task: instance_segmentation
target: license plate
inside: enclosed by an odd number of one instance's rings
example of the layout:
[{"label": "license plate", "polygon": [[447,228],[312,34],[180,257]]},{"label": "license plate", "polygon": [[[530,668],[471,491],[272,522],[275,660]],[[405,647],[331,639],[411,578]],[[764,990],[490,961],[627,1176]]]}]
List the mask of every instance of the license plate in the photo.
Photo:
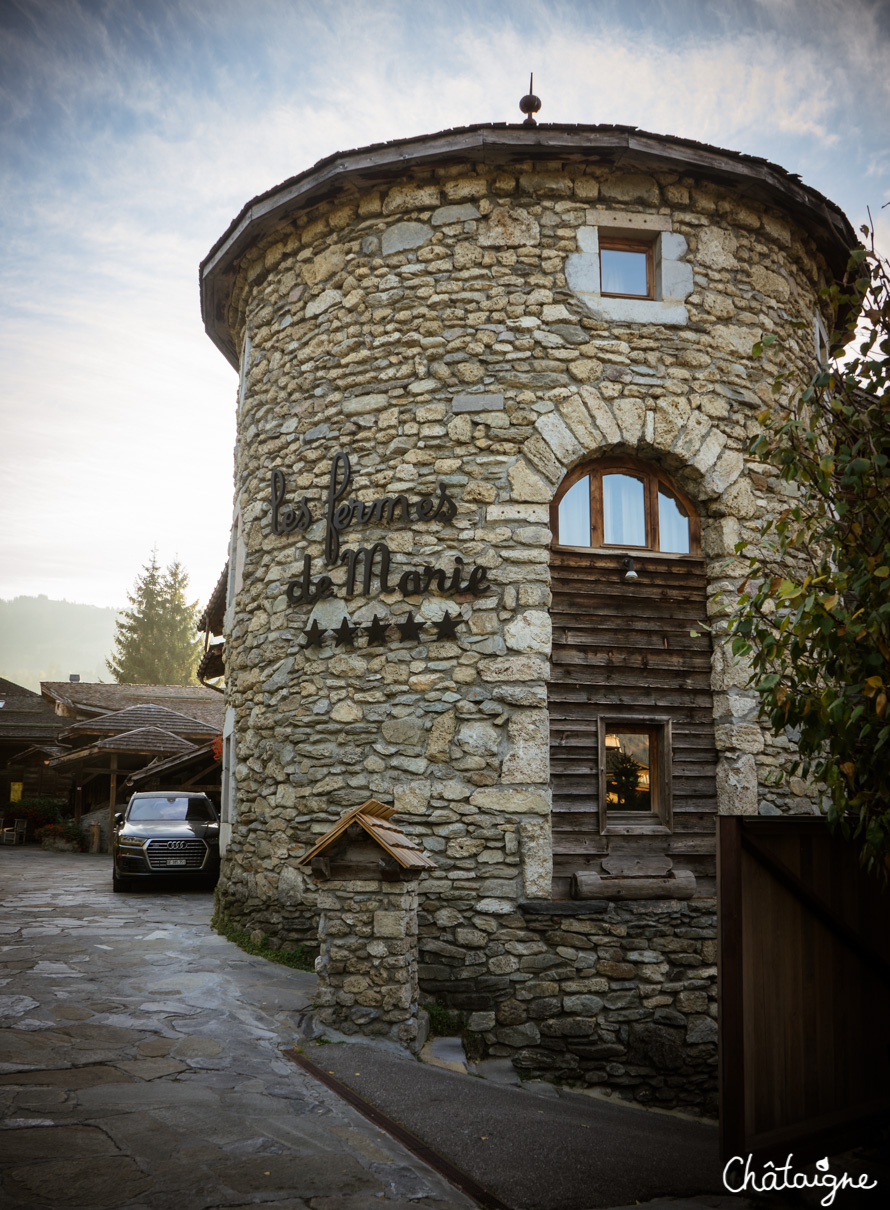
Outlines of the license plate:
[{"label": "license plate", "polygon": [[187,858],[167,858],[167,866],[185,866],[187,863]]}]

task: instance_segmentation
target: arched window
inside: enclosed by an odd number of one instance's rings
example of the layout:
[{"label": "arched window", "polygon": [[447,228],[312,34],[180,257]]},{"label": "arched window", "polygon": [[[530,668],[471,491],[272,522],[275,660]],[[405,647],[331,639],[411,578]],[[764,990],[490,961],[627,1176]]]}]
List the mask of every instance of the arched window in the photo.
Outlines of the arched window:
[{"label": "arched window", "polygon": [[658,468],[637,459],[612,457],[579,467],[565,478],[551,506],[551,526],[554,544],[563,547],[591,549],[615,548],[652,551],[681,555],[697,554],[700,550],[700,524],[698,514],[691,500],[672,484],[668,476]]}]

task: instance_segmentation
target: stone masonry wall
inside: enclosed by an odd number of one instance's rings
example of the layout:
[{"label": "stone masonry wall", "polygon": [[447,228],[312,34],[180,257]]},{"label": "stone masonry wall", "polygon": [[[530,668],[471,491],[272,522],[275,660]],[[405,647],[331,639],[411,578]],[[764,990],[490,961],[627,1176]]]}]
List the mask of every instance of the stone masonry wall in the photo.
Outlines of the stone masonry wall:
[{"label": "stone masonry wall", "polygon": [[715,900],[525,904],[508,914],[438,907],[435,894],[422,900],[420,919],[421,988],[429,996],[465,1013],[467,1051],[512,1058],[519,1071],[582,1086],[610,1088],[623,1098],[669,1107],[681,1107],[717,1116],[717,1029],[716,904]]},{"label": "stone masonry wall", "polygon": [[[236,793],[219,894],[226,916],[287,941],[313,939],[318,909],[314,887],[297,868],[298,857],[343,811],[373,796],[395,804],[399,822],[438,862],[435,878],[421,880],[423,945],[451,929],[468,968],[535,954],[491,954],[456,935],[487,933],[480,920],[516,929],[516,904],[550,898],[549,759],[546,684],[550,668],[549,503],[568,469],[597,454],[629,453],[658,463],[699,504],[711,599],[733,590],[746,569],[734,553],[739,540],[757,541],[792,489],[744,453],[772,396],[773,364],[749,357],[753,342],[770,332],[783,340],[783,357],[808,367],[824,264],[810,239],[778,210],[755,207],[725,189],[679,172],[644,173],[610,165],[531,161],[509,166],[459,165],[420,169],[386,188],[348,193],[297,215],[244,254],[229,319],[243,349],[234,494],[243,582],[227,620],[227,700],[236,716]],[[677,1017],[705,993],[676,974],[663,982],[685,988],[648,995],[644,968],[664,965],[629,958],[619,933],[593,931],[590,947],[552,944],[635,968],[626,988],[609,983],[608,996],[629,996],[628,1007],[609,1006],[601,991],[567,991],[580,969],[557,978],[560,1010],[540,1021],[596,1020],[594,1046],[622,1046],[611,1066],[544,1032],[537,1053],[576,1057],[583,1076],[661,1095],[639,1059],[642,1027],[684,1031]],[[392,556],[391,585],[413,568],[485,568],[483,592],[347,592],[345,566],[326,566],[324,513],[334,453],[348,451],[354,477],[348,494],[365,503],[403,492],[412,502],[444,490],[457,503],[454,517],[413,514],[410,523],[356,522],[340,536],[343,551],[385,541]],[[720,810],[729,813],[811,810],[807,795],[764,786],[789,746],[763,737],[744,669],[736,666],[717,636],[712,664]],[[676,296],[649,321],[591,307],[589,259],[597,226],[622,224],[649,217],[663,236],[665,276]],[[651,904],[612,907],[607,921],[642,929],[639,950],[667,955],[657,937],[686,943],[685,920],[704,908],[692,903],[665,914]],[[280,469],[290,505],[304,498],[311,522],[303,532],[273,533],[269,477]],[[387,646],[337,643],[333,631],[345,617],[367,629],[375,615],[389,625]],[[311,604],[292,602],[309,555],[312,582],[330,575],[334,597]],[[475,1030],[489,1048],[511,1046],[497,1031],[522,1025],[496,1019],[496,1027]],[[564,1005],[578,994],[604,999],[601,1012],[574,1013]],[[434,625],[447,611],[461,615],[457,634],[439,636]],[[528,922],[511,944],[540,940],[540,928]],[[424,627],[414,638],[399,636],[411,613]],[[327,631],[319,646],[306,646],[311,621]],[[494,1012],[513,1012],[501,987]],[[436,924],[442,911],[456,913],[461,923]]]},{"label": "stone masonry wall", "polygon": [[318,978],[314,1017],[316,1028],[333,1030],[348,1036],[360,1034],[394,1041],[416,1052],[425,1041],[424,1030],[418,1030],[417,883],[333,880],[322,885],[318,895],[320,953],[315,965]]},{"label": "stone masonry wall", "polygon": [[[759,211],[691,175],[626,173],[604,164],[524,163],[505,170],[456,166],[427,170],[390,188],[318,206],[246,254],[234,305],[244,348],[235,497],[244,533],[244,579],[227,630],[228,698],[237,716],[237,805],[221,890],[226,910],[270,931],[305,933],[305,899],[295,857],[337,814],[371,794],[392,800],[453,883],[508,900],[548,895],[549,807],[546,695],[549,647],[548,503],[568,467],[593,454],[629,451],[664,465],[700,504],[713,594],[732,588],[742,569],[732,557],[738,539],[755,540],[789,489],[743,453],[770,398],[771,367],[749,358],[752,341],[771,331],[803,365],[811,336],[790,330],[790,320],[811,321],[824,271],[812,244],[777,211]],[[285,587],[300,571],[303,552],[341,583],[346,570],[322,567],[322,522],[291,538],[271,533],[268,482],[273,467],[285,470],[291,496],[305,496],[319,518],[334,451],[341,446],[352,452],[356,494],[367,501],[385,493],[433,494],[441,481],[459,502],[454,521],[354,528],[349,546],[386,539],[399,570],[428,560],[450,567],[456,554],[488,571],[491,592],[458,601],[464,621],[456,641],[400,643],[382,652],[325,645],[315,652],[301,646],[310,608],[289,605]],[[566,283],[566,264],[602,210],[658,214],[686,243],[693,284],[685,327],[594,320]],[[722,811],[757,811],[759,781],[783,758],[782,744],[764,742],[744,673],[718,644],[713,672]],[[345,614],[365,625],[375,613],[435,619],[456,602],[434,594],[405,599],[394,595],[317,604],[311,615],[331,627]],[[762,798],[766,810],[810,809],[771,789]]]}]

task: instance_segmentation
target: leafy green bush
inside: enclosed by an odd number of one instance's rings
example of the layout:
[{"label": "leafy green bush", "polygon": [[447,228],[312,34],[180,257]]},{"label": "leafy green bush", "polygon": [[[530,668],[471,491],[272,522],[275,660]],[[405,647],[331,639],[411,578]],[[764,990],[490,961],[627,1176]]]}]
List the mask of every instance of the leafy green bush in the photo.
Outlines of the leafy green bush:
[{"label": "leafy green bush", "polygon": [[[890,435],[890,267],[872,248],[853,252],[844,284],[826,292],[836,314],[861,320],[851,357],[826,362],[802,391],[790,371],[777,373],[772,392],[787,401],[782,409],[759,416],[762,429],[749,450],[756,458],[772,465],[789,488],[789,506],[765,529],[764,538],[750,556],[748,575],[728,622],[734,654],[749,659],[762,714],[776,735],[792,734],[800,756],[786,772],[811,778],[821,792],[828,823],[861,842],[864,864],[887,875],[890,870]],[[777,342],[772,336],[755,345],[755,356],[775,355]],[[845,333],[834,332],[831,345],[838,350]]]},{"label": "leafy green bush", "polygon": [[455,1037],[461,1034],[464,1024],[464,1014],[457,1010],[450,1009],[440,1000],[423,1005],[429,1017],[431,1035],[442,1037]]}]

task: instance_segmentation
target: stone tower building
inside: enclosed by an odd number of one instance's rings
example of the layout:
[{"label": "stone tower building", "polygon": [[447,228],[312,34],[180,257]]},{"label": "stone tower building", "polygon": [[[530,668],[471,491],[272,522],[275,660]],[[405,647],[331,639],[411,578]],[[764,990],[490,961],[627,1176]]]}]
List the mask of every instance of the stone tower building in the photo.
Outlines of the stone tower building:
[{"label": "stone tower building", "polygon": [[206,330],[240,375],[234,511],[225,630],[227,701],[222,911],[285,942],[315,938],[318,889],[298,860],[341,814],[372,796],[395,806],[398,823],[436,863],[420,880],[420,991],[464,1011],[479,1053],[510,1055],[520,1068],[616,1088],[667,1104],[711,1105],[715,1081],[715,815],[812,810],[804,789],[789,797],[766,781],[786,752],[760,730],[745,673],[701,625],[742,573],[735,544],[756,539],[785,501],[785,485],[745,452],[772,397],[773,365],[751,359],[752,344],[771,333],[802,371],[822,353],[833,321],[819,292],[841,274],[856,237],[834,204],[767,161],[622,127],[482,125],[335,155],[250,202],[201,265]]}]

